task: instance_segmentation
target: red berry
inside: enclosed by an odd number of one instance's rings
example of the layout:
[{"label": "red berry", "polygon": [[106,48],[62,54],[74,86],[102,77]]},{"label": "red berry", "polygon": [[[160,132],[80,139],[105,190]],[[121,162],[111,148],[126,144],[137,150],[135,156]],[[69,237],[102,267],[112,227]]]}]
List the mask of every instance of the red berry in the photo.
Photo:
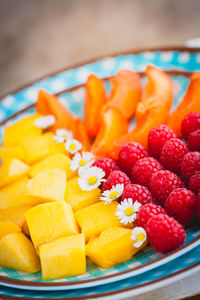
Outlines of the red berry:
[{"label": "red berry", "polygon": [[137,161],[133,167],[131,177],[132,182],[145,186],[149,187],[150,180],[153,174],[163,169],[162,165],[155,159],[151,157],[147,157]]},{"label": "red berry", "polygon": [[195,214],[195,210],[197,202],[195,194],[191,191],[186,189],[187,188],[178,188],[171,192],[171,193],[166,201],[165,206],[165,208],[168,214],[172,216],[180,223],[185,226],[190,224],[192,221]]},{"label": "red berry", "polygon": [[197,216],[200,221],[200,193],[199,191],[197,198]]},{"label": "red berry", "polygon": [[200,129],[200,113],[196,112],[192,112],[185,116],[185,117],[182,122],[181,127],[182,136],[186,139],[187,139],[190,133],[197,130],[198,129]]},{"label": "red berry", "polygon": [[165,211],[161,206],[153,204],[154,203],[148,203],[150,204],[146,204],[140,207],[139,211],[138,211],[135,223],[136,225],[137,226],[145,228],[147,225],[148,220],[152,217],[159,214],[165,214]]},{"label": "red berry", "polygon": [[196,172],[195,173],[190,179],[189,184],[189,189],[195,193],[196,195],[199,191],[200,193],[200,171]]},{"label": "red berry", "polygon": [[197,130],[191,133],[190,134],[187,141],[188,147],[191,151],[200,151],[200,129]]},{"label": "red berry", "polygon": [[181,175],[182,179],[186,182],[188,182],[190,178],[196,171],[200,171],[200,152],[196,152],[198,151],[194,152],[190,152],[186,154],[182,162],[181,167]]},{"label": "red berry", "polygon": [[118,170],[111,172],[107,179],[107,181],[103,183],[103,186],[102,191],[109,190],[114,186],[118,184],[124,184],[124,188],[127,184],[130,184],[131,182],[129,178],[124,172]]},{"label": "red berry", "polygon": [[166,141],[167,141],[173,138],[177,138],[177,136],[173,131],[172,129],[165,125],[160,125],[150,130],[150,131],[148,135],[148,150],[149,154],[157,159],[159,159],[163,147]]},{"label": "red berry", "polygon": [[160,159],[161,164],[167,169],[173,172],[178,173],[179,173],[182,161],[183,161],[184,156],[188,153],[188,149],[185,143],[179,139],[171,139],[164,144],[161,154]]},{"label": "red berry", "polygon": [[140,185],[132,184],[127,184],[124,189],[124,191],[122,196],[122,200],[130,198],[132,199],[133,203],[136,201],[140,202],[143,205],[148,203],[152,203],[153,201],[152,195],[151,194],[149,190],[145,187]]},{"label": "red berry", "polygon": [[121,169],[129,175],[131,175],[131,172],[132,168],[136,161],[137,161],[142,158],[147,157],[148,155],[147,151],[143,148],[143,146],[136,142],[130,142],[123,144],[123,145],[120,149],[118,161],[118,163]]},{"label": "red berry", "polygon": [[158,204],[164,205],[166,200],[171,192],[175,189],[184,187],[184,184],[179,177],[175,174],[167,170],[161,170],[153,175],[150,182],[150,190],[153,196]]},{"label": "red berry", "polygon": [[116,170],[119,170],[119,168],[115,162],[110,158],[104,157],[106,158],[100,158],[93,163],[93,167],[94,166],[101,168],[105,173],[105,177],[103,178],[107,179],[107,178],[110,174],[112,172]]},{"label": "red berry", "polygon": [[169,251],[174,250],[183,244],[185,240],[186,235],[184,230],[181,224],[176,221],[173,217],[169,217],[168,215],[164,214],[161,214],[154,216],[148,221],[146,229],[148,237],[149,240],[153,248],[157,251],[161,253],[165,253]]}]

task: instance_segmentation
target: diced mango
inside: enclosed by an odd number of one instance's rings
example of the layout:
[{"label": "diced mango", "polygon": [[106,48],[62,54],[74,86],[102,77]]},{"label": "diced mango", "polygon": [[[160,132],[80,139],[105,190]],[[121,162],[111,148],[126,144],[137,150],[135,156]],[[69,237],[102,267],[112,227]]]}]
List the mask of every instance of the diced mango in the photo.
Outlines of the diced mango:
[{"label": "diced mango", "polygon": [[0,147],[0,159],[1,159],[3,163],[7,161],[12,158],[15,158],[23,161],[24,157],[24,155],[21,147],[19,146],[14,146],[12,147]]},{"label": "diced mango", "polygon": [[55,279],[74,276],[82,274],[86,272],[86,264],[85,245],[84,234],[77,234],[77,235],[66,237],[61,238],[49,243],[40,246],[39,250],[41,262],[42,274],[42,278],[45,280]]},{"label": "diced mango", "polygon": [[33,205],[27,204],[28,205],[23,205],[12,207],[7,208],[5,209],[1,209],[0,212],[0,220],[3,221],[7,221],[12,222],[21,227],[24,225],[25,221],[25,212],[32,207],[33,207]]},{"label": "diced mango", "polygon": [[21,228],[19,227],[15,224],[11,222],[6,222],[0,221],[0,239],[2,239],[5,235],[15,232],[21,232]]},{"label": "diced mango", "polygon": [[46,157],[58,152],[62,152],[62,153],[66,152],[64,145],[65,144],[59,143],[57,143],[53,138],[53,133],[44,133],[46,134],[35,136],[31,136],[29,137],[21,143],[22,150],[24,151],[24,158],[25,162],[31,165],[38,162]]},{"label": "diced mango", "polygon": [[15,146],[19,144],[24,140],[31,137],[32,136],[36,136],[41,134],[43,130],[39,128],[34,125],[35,120],[41,116],[42,115],[36,114],[34,114],[18,121],[17,121],[10,126],[5,128],[3,142],[4,147]]},{"label": "diced mango", "polygon": [[14,269],[20,271],[30,273],[34,273],[39,271],[40,269],[40,264],[39,259],[31,242],[23,233],[15,233],[17,232],[4,236],[0,241],[0,265],[5,267]]},{"label": "diced mango", "polygon": [[46,171],[38,173],[34,178],[30,180],[27,189],[27,195],[29,196],[36,197],[40,203],[42,202],[59,201],[59,200],[63,201],[64,199],[65,192],[66,186],[66,173],[63,171],[59,169],[51,169]]},{"label": "diced mango", "polygon": [[0,188],[13,182],[23,177],[25,177],[30,167],[19,160],[15,159],[12,159],[8,161],[0,166]]},{"label": "diced mango", "polygon": [[29,170],[29,174],[31,177],[35,177],[39,172],[47,171],[45,170],[53,169],[57,168],[62,170],[66,172],[67,178],[68,180],[76,176],[77,176],[77,172],[75,170],[74,172],[70,170],[70,165],[71,159],[67,156],[62,153],[56,153],[48,157],[36,164],[32,166],[31,167]]},{"label": "diced mango", "polygon": [[63,201],[58,201],[56,202],[41,204],[32,208],[25,213],[26,220],[28,225],[32,241],[37,249],[41,244],[49,242],[61,237],[72,235],[79,233],[79,231],[72,209],[70,205]]},{"label": "diced mango", "polygon": [[83,191],[80,187],[78,183],[78,177],[75,177],[67,182],[65,196],[65,201],[71,204],[73,211],[76,211],[91,205],[98,202],[99,201],[100,193],[100,189],[97,189],[99,188],[89,191]]},{"label": "diced mango", "polygon": [[135,248],[133,245],[133,241],[131,238],[131,234],[132,230],[118,227],[112,227],[105,229],[100,235],[100,236],[94,239],[87,244],[86,249],[86,254],[92,262],[103,268],[109,268],[113,267],[118,264],[126,262],[131,259],[132,256],[139,251],[145,246],[146,246],[147,242],[146,242],[139,248]]}]

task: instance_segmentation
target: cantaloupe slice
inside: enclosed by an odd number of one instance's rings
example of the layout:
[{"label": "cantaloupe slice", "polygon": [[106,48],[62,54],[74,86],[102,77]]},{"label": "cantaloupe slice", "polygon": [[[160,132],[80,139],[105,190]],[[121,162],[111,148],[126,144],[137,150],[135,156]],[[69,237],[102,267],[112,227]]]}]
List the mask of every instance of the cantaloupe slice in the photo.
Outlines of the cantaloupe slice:
[{"label": "cantaloupe slice", "polygon": [[15,232],[21,232],[21,228],[19,227],[15,224],[11,222],[6,222],[0,221],[0,239],[1,239],[8,234]]}]

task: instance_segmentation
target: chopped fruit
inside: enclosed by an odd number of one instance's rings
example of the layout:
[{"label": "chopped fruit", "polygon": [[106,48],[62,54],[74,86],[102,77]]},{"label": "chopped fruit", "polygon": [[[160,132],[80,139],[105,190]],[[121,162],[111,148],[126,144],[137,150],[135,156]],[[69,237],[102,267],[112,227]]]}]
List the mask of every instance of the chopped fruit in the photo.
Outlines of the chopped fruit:
[{"label": "chopped fruit", "polygon": [[25,214],[26,219],[32,240],[36,249],[42,244],[52,241],[58,238],[67,236],[77,234],[79,231],[71,206],[63,201],[58,201],[56,202],[41,204],[32,208],[28,210]]},{"label": "chopped fruit", "polygon": [[199,129],[200,129],[200,113],[194,112],[192,112],[187,115],[186,115],[181,124],[181,132],[183,137],[187,140],[189,134]]},{"label": "chopped fruit", "polygon": [[42,133],[42,129],[39,128],[34,125],[35,120],[41,116],[40,114],[35,114],[18,121],[17,121],[11,125],[5,128],[3,140],[3,146],[6,147],[16,146],[18,145],[24,140],[31,137],[38,136]]},{"label": "chopped fruit", "polygon": [[76,211],[96,203],[99,201],[100,194],[101,192],[99,188],[94,189],[90,191],[83,191],[80,187],[78,183],[78,177],[75,177],[67,182],[65,196],[65,201],[71,204],[73,211]]},{"label": "chopped fruit", "polygon": [[161,164],[155,159],[151,157],[145,157],[145,158],[138,160],[133,167],[131,177],[132,182],[148,187],[149,187],[150,182],[152,175],[161,170],[163,170],[163,168]]},{"label": "chopped fruit", "polygon": [[94,263],[103,268],[111,268],[119,264],[126,262],[131,259],[133,255],[142,249],[147,244],[147,240],[138,248],[133,246],[134,241],[131,238],[132,230],[118,227],[109,227],[102,232],[99,237],[96,238],[89,242],[86,247],[86,254]]},{"label": "chopped fruit", "polygon": [[85,86],[86,92],[86,96],[84,108],[84,116],[86,128],[88,134],[91,138],[95,137],[98,133],[100,126],[100,122],[101,110],[103,106],[106,102],[106,92],[104,87],[104,83],[102,79],[100,79],[94,75],[90,75],[87,81]]},{"label": "chopped fruit", "polygon": [[21,147],[19,146],[13,146],[11,147],[0,147],[0,161],[1,159],[3,163],[4,163],[9,160],[14,158],[22,161],[24,160],[24,155]]},{"label": "chopped fruit", "polygon": [[11,233],[17,232],[21,232],[21,228],[17,226],[17,225],[11,222],[8,222],[0,221],[0,240],[5,236]]},{"label": "chopped fruit", "polygon": [[23,233],[19,233],[15,232],[7,235],[3,237],[0,241],[0,265],[5,267],[14,269],[20,271],[30,273],[34,273],[39,271],[40,269],[40,264],[39,259],[31,242]]},{"label": "chopped fruit", "polygon": [[167,126],[162,124],[150,130],[149,134],[148,135],[148,151],[150,155],[159,160],[162,149],[166,141],[167,141],[173,138],[177,138],[177,135]]},{"label": "chopped fruit", "polygon": [[196,171],[198,172],[195,172],[195,174],[191,176],[189,183],[189,189],[193,191],[193,192],[197,194],[199,191],[200,193],[200,171]]},{"label": "chopped fruit", "polygon": [[105,190],[109,190],[114,186],[118,184],[124,184],[124,188],[127,184],[131,183],[131,182],[128,176],[124,173],[122,171],[116,170],[117,171],[113,171],[108,177],[106,182],[104,182],[102,190],[105,191]]},{"label": "chopped fruit", "polygon": [[184,186],[184,184],[179,177],[175,174],[169,171],[165,170],[161,170],[153,175],[150,182],[150,190],[153,196],[158,204],[164,205],[169,195],[174,189],[179,188],[183,188]]},{"label": "chopped fruit", "polygon": [[169,251],[177,249],[180,246],[184,243],[186,235],[184,230],[181,224],[180,224],[172,217],[167,216],[169,215],[164,214],[161,214],[154,216],[148,221],[146,229],[148,237],[149,240],[153,248],[157,251],[161,253],[165,253]]},{"label": "chopped fruit", "polygon": [[196,197],[194,193],[184,188],[179,188],[171,192],[168,198],[165,203],[165,208],[168,214],[172,216],[180,223],[184,226],[190,225],[194,217],[196,209],[197,203]]},{"label": "chopped fruit", "polygon": [[162,149],[160,160],[161,164],[167,169],[173,172],[178,173],[180,172],[181,164],[184,158],[184,157],[188,152],[189,151],[185,143],[182,141],[178,139],[171,139],[165,143]]},{"label": "chopped fruit", "polygon": [[20,161],[16,159],[11,159],[4,163],[5,164],[0,165],[0,188],[5,186],[21,178],[26,176],[28,172],[29,168],[29,166]]},{"label": "chopped fruit", "polygon": [[200,219],[200,193],[199,191],[197,198],[197,215],[199,221]]},{"label": "chopped fruit", "polygon": [[181,165],[181,176],[183,180],[187,183],[188,183],[191,177],[196,171],[200,171],[200,153],[198,152],[190,152],[185,155]]},{"label": "chopped fruit", "polygon": [[60,238],[54,241],[40,246],[39,249],[40,257],[41,261],[42,277],[43,280],[48,280],[61,278],[75,276],[80,275],[86,272],[86,262],[85,245],[84,234],[77,234],[77,235],[65,237]]},{"label": "chopped fruit", "polygon": [[34,178],[30,180],[28,185],[27,188],[26,195],[38,198],[39,203],[40,202],[46,202],[64,200],[65,191],[66,187],[66,173],[63,171],[59,169],[51,169],[46,171],[38,173]]},{"label": "chopped fruit", "polygon": [[191,133],[190,134],[187,141],[188,147],[191,151],[200,151],[200,129],[197,130]]},{"label": "chopped fruit", "polygon": [[136,225],[141,227],[146,228],[147,224],[151,217],[152,217],[159,214],[164,214],[166,213],[164,209],[161,206],[153,204],[154,203],[149,203],[140,207],[139,211],[138,211],[135,223]]},{"label": "chopped fruit", "polygon": [[111,158],[106,157],[104,158],[100,158],[95,161],[92,166],[95,166],[100,168],[105,172],[105,176],[104,179],[107,179],[111,172],[118,170],[119,170],[119,167],[117,165]]},{"label": "chopped fruit", "polygon": [[80,119],[79,117],[74,120],[75,123],[74,136],[78,141],[80,141],[83,147],[83,149],[87,151],[90,150],[91,146],[91,143],[88,135],[86,130],[86,126],[84,122],[81,118]]},{"label": "chopped fruit", "polygon": [[131,198],[133,202],[138,201],[140,204],[145,205],[145,204],[153,202],[153,199],[151,194],[147,188],[143,186],[134,184],[127,184],[124,189],[123,195],[122,196],[122,200]]},{"label": "chopped fruit", "polygon": [[138,160],[148,156],[148,154],[144,148],[143,147],[143,146],[138,143],[134,142],[127,142],[129,143],[125,143],[120,149],[118,161],[118,163],[122,171],[123,171],[129,175],[131,175],[131,172],[134,165]]},{"label": "chopped fruit", "polygon": [[25,212],[33,206],[34,205],[27,204],[26,205],[22,205],[13,207],[11,207],[4,209],[0,209],[0,220],[3,221],[8,222],[12,222],[21,227],[24,225],[25,221]]},{"label": "chopped fruit", "polygon": [[71,159],[67,156],[62,153],[56,153],[48,157],[36,164],[30,167],[29,172],[28,172],[31,177],[35,177],[39,172],[47,171],[48,170],[57,168],[58,169],[65,171],[68,180],[76,176],[77,176],[77,172],[74,171],[74,172],[70,170],[70,165]]}]

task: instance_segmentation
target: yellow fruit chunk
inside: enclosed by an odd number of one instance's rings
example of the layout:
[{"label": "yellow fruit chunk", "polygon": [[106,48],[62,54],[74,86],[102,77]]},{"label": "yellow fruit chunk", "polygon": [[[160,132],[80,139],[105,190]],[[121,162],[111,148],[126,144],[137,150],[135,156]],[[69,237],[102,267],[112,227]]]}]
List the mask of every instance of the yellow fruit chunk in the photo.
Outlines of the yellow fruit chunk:
[{"label": "yellow fruit chunk", "polygon": [[49,243],[40,246],[39,250],[41,262],[42,273],[42,277],[44,280],[61,278],[74,276],[82,274],[86,272],[86,264],[85,245],[84,234],[77,234],[77,235],[66,237],[61,238]]},{"label": "yellow fruit chunk", "polygon": [[21,228],[19,227],[15,224],[11,222],[6,222],[0,221],[0,239],[2,239],[5,235],[15,232],[21,232]]},{"label": "yellow fruit chunk", "polygon": [[146,242],[139,248],[135,248],[133,245],[134,241],[131,238],[131,234],[132,230],[118,227],[112,227],[105,229],[100,235],[100,236],[94,239],[87,244],[86,249],[86,254],[92,262],[103,268],[110,268],[121,263],[128,262],[135,253],[139,251],[145,246],[146,246],[147,242]]},{"label": "yellow fruit chunk", "polygon": [[32,207],[34,206],[30,204],[27,205],[23,205],[12,207],[11,207],[5,209],[1,209],[0,212],[0,220],[3,221],[7,221],[12,222],[21,227],[24,225],[25,221],[25,212]]},{"label": "yellow fruit chunk", "polygon": [[78,183],[78,177],[75,177],[67,182],[65,196],[65,201],[71,204],[73,211],[76,211],[96,203],[99,201],[100,193],[100,189],[98,189],[98,188],[91,191],[83,191],[80,187]]},{"label": "yellow fruit chunk", "polygon": [[33,114],[35,115],[32,115],[14,123],[10,126],[5,128],[3,142],[4,147],[15,146],[19,144],[24,140],[26,140],[27,137],[39,135],[42,133],[42,129],[39,128],[34,125],[34,121],[42,115],[37,114]]},{"label": "yellow fruit chunk", "polygon": [[0,265],[5,267],[14,269],[20,271],[30,273],[34,273],[39,271],[40,269],[40,264],[39,259],[31,242],[23,233],[11,233],[11,234],[4,236],[0,241]]},{"label": "yellow fruit chunk", "polygon": [[71,159],[62,153],[57,153],[48,157],[36,164],[32,166],[29,170],[29,174],[31,177],[35,177],[39,172],[42,172],[50,169],[54,169],[57,168],[62,170],[65,171],[66,175],[67,175],[67,179],[70,179],[77,175],[77,172],[74,172],[70,170],[70,165]]},{"label": "yellow fruit chunk", "polygon": [[49,242],[61,237],[77,234],[78,232],[78,227],[76,223],[72,210],[71,206],[63,201],[58,201],[56,202],[41,204],[32,208],[25,213],[25,215],[28,226],[30,232],[31,238],[36,248],[38,248],[41,244]]},{"label": "yellow fruit chunk", "polygon": [[53,138],[53,134],[51,133],[44,133],[46,134],[35,136],[31,136],[29,137],[21,143],[22,150],[24,151],[24,158],[25,162],[31,165],[38,162],[46,157],[58,152],[66,152],[64,145],[65,144],[59,143],[57,143]]},{"label": "yellow fruit chunk", "polygon": [[42,172],[38,173],[34,178],[30,180],[27,189],[27,195],[30,196],[38,198],[39,203],[40,202],[44,202],[64,200],[65,191],[66,187],[66,174],[64,171],[57,169],[51,169],[53,170],[49,170]]},{"label": "yellow fruit chunk", "polygon": [[0,166],[0,188],[13,182],[25,176],[26,176],[27,173],[29,169],[29,166],[28,166],[22,162],[16,159],[12,159],[8,161]]},{"label": "yellow fruit chunk", "polygon": [[3,163],[7,161],[12,158],[15,158],[23,161],[24,157],[22,149],[20,146],[15,146],[11,147],[0,147],[0,159],[1,159]]}]

